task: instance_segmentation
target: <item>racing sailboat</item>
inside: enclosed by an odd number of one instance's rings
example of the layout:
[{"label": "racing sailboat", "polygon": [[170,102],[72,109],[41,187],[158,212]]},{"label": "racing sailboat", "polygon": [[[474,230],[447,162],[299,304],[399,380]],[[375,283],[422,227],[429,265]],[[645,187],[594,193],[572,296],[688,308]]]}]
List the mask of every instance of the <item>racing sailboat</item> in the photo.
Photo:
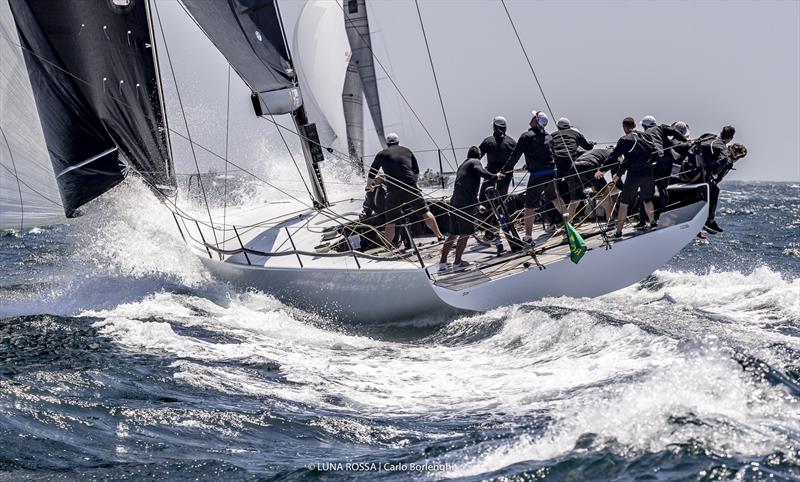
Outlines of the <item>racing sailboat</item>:
[{"label": "racing sailboat", "polygon": [[[578,265],[570,261],[570,246],[560,232],[550,233],[539,227],[534,233],[535,245],[522,248],[510,229],[494,243],[471,242],[464,257],[471,265],[468,269],[438,271],[438,257],[442,242],[419,226],[410,212],[400,230],[403,242],[382,239],[383,221],[375,222],[362,216],[363,194],[333,192],[326,184],[320,164],[331,156],[362,164],[365,100],[374,132],[383,140],[383,128],[365,0],[332,1],[310,0],[302,11],[295,32],[294,49],[289,48],[276,0],[180,0],[180,7],[216,47],[249,90],[253,114],[275,124],[282,136],[294,136],[303,150],[303,165],[295,163],[297,176],[308,193],[307,199],[264,179],[279,194],[275,199],[242,209],[226,205],[223,212],[212,204],[197,161],[197,151],[208,150],[193,135],[184,113],[184,95],[176,75],[157,0],[8,0],[15,27],[14,38],[4,39],[24,61],[30,88],[65,216],[76,216],[82,206],[132,175],[140,177],[173,213],[178,233],[215,276],[233,283],[266,291],[290,305],[337,319],[362,322],[402,319],[440,311],[480,311],[550,296],[597,296],[638,282],[673,257],[700,232],[707,216],[706,186],[671,186],[673,203],[662,211],[658,228],[642,233],[628,225],[621,239],[610,240],[603,227],[588,222],[578,226],[588,249]],[[197,215],[179,204],[174,155],[177,141],[187,147],[198,170],[197,180],[205,213]],[[472,216],[449,208],[445,196],[427,196],[442,226],[447,216]],[[512,202],[513,191],[492,214],[514,223],[519,217]],[[182,114],[168,121],[164,78],[175,83],[173,102]],[[288,115],[294,127],[280,126],[274,116]],[[498,222],[491,218],[478,221],[492,227]],[[228,165],[236,160],[217,155]],[[325,54],[331,47],[338,55]]]}]

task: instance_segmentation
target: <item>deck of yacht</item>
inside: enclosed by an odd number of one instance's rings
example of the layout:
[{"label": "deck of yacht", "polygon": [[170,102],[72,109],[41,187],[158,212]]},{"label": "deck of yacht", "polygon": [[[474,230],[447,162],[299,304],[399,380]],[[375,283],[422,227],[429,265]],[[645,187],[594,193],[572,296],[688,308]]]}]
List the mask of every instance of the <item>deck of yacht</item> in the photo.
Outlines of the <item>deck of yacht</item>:
[{"label": "deck of yacht", "polygon": [[[540,224],[533,231],[534,249],[512,252],[506,237],[502,234],[503,252],[499,255],[495,244],[478,241],[476,236],[471,237],[463,257],[471,265],[462,269],[450,269],[440,272],[438,268],[442,243],[431,236],[415,236],[412,249],[390,251],[381,247],[365,251],[358,256],[352,254],[330,252],[328,248],[343,237],[334,232],[336,227],[358,219],[362,200],[350,199],[335,203],[323,212],[309,210],[295,202],[273,202],[243,211],[228,213],[226,226],[212,230],[210,226],[181,220],[182,234],[196,241],[195,248],[198,252],[228,262],[283,269],[309,268],[328,269],[403,270],[425,268],[431,280],[438,286],[454,290],[460,290],[478,283],[511,275],[522,270],[544,268],[569,256],[569,247],[561,229],[553,234],[545,232]],[[615,242],[600,233],[601,226],[593,222],[587,222],[576,227],[584,237],[588,249],[607,249]],[[255,252],[274,253],[269,256],[240,252],[232,254],[223,253],[241,250],[242,245]],[[639,234],[631,227],[626,227],[622,240]]]}]

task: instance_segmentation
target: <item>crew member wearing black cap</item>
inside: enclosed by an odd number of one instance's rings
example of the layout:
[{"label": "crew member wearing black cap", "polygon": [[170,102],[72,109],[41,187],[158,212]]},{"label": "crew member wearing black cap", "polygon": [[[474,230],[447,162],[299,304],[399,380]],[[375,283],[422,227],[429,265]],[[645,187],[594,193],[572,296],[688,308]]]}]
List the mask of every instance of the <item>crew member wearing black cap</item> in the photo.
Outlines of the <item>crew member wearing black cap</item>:
[{"label": "crew member wearing black cap", "polygon": [[544,196],[545,205],[552,201],[559,212],[564,212],[564,204],[557,194],[555,184],[555,175],[556,171],[551,148],[552,140],[545,130],[548,120],[547,116],[543,112],[533,111],[530,123],[530,129],[521,135],[514,150],[502,171],[508,175],[513,175],[513,169],[520,158],[524,153],[526,168],[530,174],[526,189],[524,218],[525,226],[525,235],[522,241],[531,242],[531,236],[535,211]]},{"label": "crew member wearing black cap", "polygon": [[467,159],[459,166],[454,183],[454,188],[450,203],[452,209],[450,213],[450,224],[447,237],[442,248],[440,263],[440,271],[447,270],[447,258],[453,244],[456,243],[454,268],[461,268],[469,264],[461,259],[469,237],[475,231],[474,218],[481,179],[488,180],[493,179],[502,180],[504,176],[501,172],[491,173],[480,164],[481,150],[473,145],[468,151]]},{"label": "crew member wearing black cap", "polygon": [[384,172],[387,191],[386,202],[386,211],[385,242],[391,243],[395,235],[395,223],[406,209],[413,213],[422,211],[425,224],[438,238],[442,238],[436,219],[430,211],[417,185],[417,180],[419,169],[417,161],[411,150],[399,145],[399,136],[394,133],[389,133],[386,138],[387,147],[377,154],[369,170],[366,190],[370,189],[380,169]]},{"label": "crew member wearing black cap", "polygon": [[[618,171],[613,177],[615,184],[627,171],[627,176],[623,184],[618,215],[617,227],[614,237],[619,239],[622,235],[622,230],[627,216],[628,206],[634,199],[637,192],[645,206],[645,210],[652,229],[657,225],[653,215],[653,206],[652,199],[654,190],[653,169],[651,162],[651,158],[655,150],[651,137],[635,129],[636,124],[632,117],[627,117],[623,120],[622,125],[625,135],[620,138],[605,164],[603,168],[617,162],[620,157],[624,155],[624,159],[620,164]],[[597,172],[602,175],[604,168]]]},{"label": "crew member wearing black cap", "polygon": [[[507,126],[506,118],[498,116],[493,119],[493,134],[483,140],[479,147],[480,151],[481,157],[486,156],[487,160],[486,170],[491,173],[496,173],[501,171],[517,144],[515,140],[506,134]],[[480,189],[479,199],[481,202],[485,201],[485,189],[495,186],[499,194],[504,195],[508,193],[509,186],[513,176],[509,175],[498,181],[494,179],[485,180]]]}]

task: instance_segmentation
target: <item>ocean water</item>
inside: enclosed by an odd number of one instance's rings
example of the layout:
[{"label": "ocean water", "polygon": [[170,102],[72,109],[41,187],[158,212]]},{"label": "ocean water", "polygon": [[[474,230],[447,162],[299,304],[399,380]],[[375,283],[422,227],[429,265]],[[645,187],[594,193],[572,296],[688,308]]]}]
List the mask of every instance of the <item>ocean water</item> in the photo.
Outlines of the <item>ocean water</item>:
[{"label": "ocean water", "polygon": [[185,252],[170,215],[136,185],[123,184],[73,224],[0,233],[0,480],[138,480],[142,479],[231,480],[441,480],[800,480],[800,185],[725,183],[718,220],[726,232],[691,244],[664,267],[639,284],[596,299],[552,298],[449,320],[441,325],[346,327],[293,310],[261,292],[235,290],[211,278],[196,258]]}]

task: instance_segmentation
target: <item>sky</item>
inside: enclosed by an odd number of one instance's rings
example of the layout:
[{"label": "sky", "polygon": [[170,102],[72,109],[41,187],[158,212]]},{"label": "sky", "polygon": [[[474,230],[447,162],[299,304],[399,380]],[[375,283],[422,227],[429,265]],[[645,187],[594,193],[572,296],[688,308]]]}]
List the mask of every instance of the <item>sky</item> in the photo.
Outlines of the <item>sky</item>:
[{"label": "sky", "polygon": [[[695,136],[732,124],[737,128],[736,141],[745,144],[750,152],[728,179],[800,181],[800,1],[559,1],[505,0],[554,115],[549,128],[554,130],[556,117],[567,116],[591,141],[614,142],[621,134],[621,119],[653,115],[662,123],[685,120]],[[491,132],[492,117],[503,114],[509,121],[509,133],[518,137],[527,127],[531,110],[548,110],[499,0],[420,0],[420,7],[455,147],[476,145]],[[231,128],[226,146],[227,63],[174,0],[157,0],[193,139],[221,155],[227,150],[238,163],[274,175],[276,158],[288,165],[284,139],[297,157],[301,156],[297,137],[285,131],[283,140],[273,125],[252,115],[248,89],[233,72],[231,84]],[[436,152],[422,152],[450,144],[414,2],[410,0],[367,0],[374,50],[380,65],[376,66],[386,131],[399,133],[402,143],[415,150],[424,167],[437,168]],[[176,111],[163,45],[159,47],[171,128],[185,133],[181,113]],[[291,41],[303,0],[279,0],[287,36]],[[172,142],[179,171],[195,171],[186,142],[174,135]],[[225,164],[202,150],[196,151],[201,168],[223,169]],[[366,134],[368,156],[379,149],[375,131]],[[452,169],[452,154],[446,153],[444,169]],[[429,138],[413,113],[418,115],[434,140]],[[297,176],[293,167],[282,170],[287,177]],[[456,153],[460,162],[465,156],[465,149]],[[411,107],[400,99],[399,88]]]}]

